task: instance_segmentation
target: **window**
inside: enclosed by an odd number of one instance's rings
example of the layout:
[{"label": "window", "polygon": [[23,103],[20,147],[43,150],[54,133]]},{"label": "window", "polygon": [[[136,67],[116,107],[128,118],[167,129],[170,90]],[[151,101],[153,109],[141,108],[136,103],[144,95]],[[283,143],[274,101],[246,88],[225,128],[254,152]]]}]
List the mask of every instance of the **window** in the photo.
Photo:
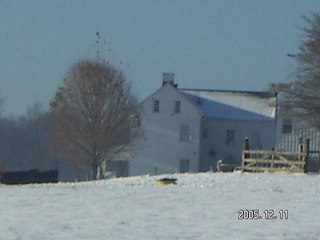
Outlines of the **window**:
[{"label": "window", "polygon": [[175,113],[180,113],[181,102],[179,101],[175,101]]},{"label": "window", "polygon": [[158,100],[154,100],[153,111],[154,112],[159,112],[160,108],[160,101]]},{"label": "window", "polygon": [[190,129],[189,125],[181,125],[180,128],[180,141],[185,142],[189,141],[191,140],[190,135]]},{"label": "window", "polygon": [[233,145],[235,141],[235,130],[233,129],[227,129],[226,134],[226,145]]},{"label": "window", "polygon": [[261,134],[259,130],[253,130],[251,133],[251,139],[252,147],[255,149],[262,149],[261,140]]},{"label": "window", "polygon": [[189,172],[190,164],[190,160],[182,159],[180,161],[179,172],[182,173]]},{"label": "window", "polygon": [[202,139],[207,139],[208,137],[208,129],[202,129]]},{"label": "window", "polygon": [[293,131],[292,119],[288,118],[284,118],[286,119],[283,119],[282,129],[282,133],[285,134],[291,134]]}]

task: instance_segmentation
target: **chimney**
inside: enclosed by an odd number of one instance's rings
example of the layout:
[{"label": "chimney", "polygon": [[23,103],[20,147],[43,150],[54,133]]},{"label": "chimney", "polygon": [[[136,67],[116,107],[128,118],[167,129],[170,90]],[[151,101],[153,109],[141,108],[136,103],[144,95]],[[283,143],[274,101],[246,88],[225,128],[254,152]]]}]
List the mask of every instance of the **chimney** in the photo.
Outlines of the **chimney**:
[{"label": "chimney", "polygon": [[166,84],[170,84],[175,87],[177,88],[177,84],[174,84],[174,73],[163,73],[162,76],[162,86],[164,86]]}]

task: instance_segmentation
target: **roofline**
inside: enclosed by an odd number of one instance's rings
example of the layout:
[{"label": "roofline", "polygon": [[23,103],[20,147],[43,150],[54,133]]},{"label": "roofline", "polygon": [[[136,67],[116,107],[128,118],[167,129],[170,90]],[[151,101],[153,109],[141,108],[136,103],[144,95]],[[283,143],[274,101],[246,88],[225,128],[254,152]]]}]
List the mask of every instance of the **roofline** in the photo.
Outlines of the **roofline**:
[{"label": "roofline", "polygon": [[210,89],[200,89],[178,88],[178,90],[185,91],[199,91],[214,92],[231,93],[241,93],[252,94],[261,96],[262,95],[268,97],[276,97],[277,95],[277,93],[276,92],[262,91],[251,91],[233,90],[228,90]]},{"label": "roofline", "polygon": [[[202,117],[206,118],[207,119],[226,120],[237,121],[275,121],[275,117],[272,117],[268,116],[255,112],[254,112],[244,109],[239,108],[235,106],[230,105],[213,100],[208,99],[194,95],[191,93],[181,92],[180,94],[184,96],[192,104],[202,113]],[[188,96],[194,97],[206,101],[216,103],[214,104],[224,105],[224,107],[232,108],[233,109],[237,109],[243,112],[246,112],[246,114],[249,114],[262,117],[264,119],[249,119],[229,118],[221,116],[215,117],[217,116],[207,116],[205,112],[199,107],[197,103],[196,103],[192,100]]]},{"label": "roofline", "polygon": [[179,91],[179,88],[177,91],[180,95],[180,96],[186,100],[186,101],[190,103],[193,108],[195,108],[195,109],[199,114],[201,118],[204,117],[204,113],[203,112],[197,105],[198,104],[196,104],[184,94],[183,93]]}]

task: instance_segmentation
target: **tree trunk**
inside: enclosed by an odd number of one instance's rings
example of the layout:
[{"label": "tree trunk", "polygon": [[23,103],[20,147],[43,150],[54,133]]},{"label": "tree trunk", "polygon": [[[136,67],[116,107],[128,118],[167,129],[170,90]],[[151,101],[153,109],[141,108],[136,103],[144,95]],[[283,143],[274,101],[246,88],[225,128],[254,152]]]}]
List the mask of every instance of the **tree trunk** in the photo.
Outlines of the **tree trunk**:
[{"label": "tree trunk", "polygon": [[105,169],[104,162],[101,162],[99,166],[99,179],[104,179],[105,177],[104,178],[105,174]]},{"label": "tree trunk", "polygon": [[100,159],[95,157],[92,162],[93,162],[91,167],[92,173],[92,180],[103,179],[105,174],[105,166],[103,166],[104,162]]},{"label": "tree trunk", "polygon": [[92,166],[92,180],[96,180],[97,178],[98,170],[96,166]]},{"label": "tree trunk", "polygon": [[99,167],[97,163],[97,161],[95,158],[92,162],[91,168],[92,174],[92,180],[97,180],[98,174],[98,167]]}]

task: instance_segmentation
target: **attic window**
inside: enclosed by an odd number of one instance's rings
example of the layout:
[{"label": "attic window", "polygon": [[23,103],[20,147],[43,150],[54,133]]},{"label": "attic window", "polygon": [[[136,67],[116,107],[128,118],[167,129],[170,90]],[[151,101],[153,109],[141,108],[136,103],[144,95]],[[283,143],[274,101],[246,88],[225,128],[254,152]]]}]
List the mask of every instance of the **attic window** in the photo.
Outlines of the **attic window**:
[{"label": "attic window", "polygon": [[180,113],[181,107],[181,102],[179,101],[175,101],[175,113]]},{"label": "attic window", "polygon": [[153,108],[153,112],[159,112],[160,108],[160,101],[158,100],[154,100]]},{"label": "attic window", "polygon": [[283,119],[282,129],[282,133],[285,134],[291,134],[293,132],[293,128],[292,119],[290,118],[287,118]]}]

